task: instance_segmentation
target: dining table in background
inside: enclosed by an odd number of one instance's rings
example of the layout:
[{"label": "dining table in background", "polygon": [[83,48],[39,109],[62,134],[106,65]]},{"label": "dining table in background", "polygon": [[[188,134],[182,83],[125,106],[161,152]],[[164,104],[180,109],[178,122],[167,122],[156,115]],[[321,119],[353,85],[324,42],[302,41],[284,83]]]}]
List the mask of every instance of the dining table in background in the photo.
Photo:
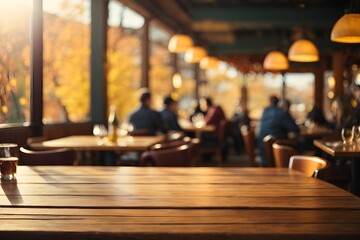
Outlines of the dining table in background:
[{"label": "dining table in background", "polygon": [[149,136],[130,136],[118,137],[117,142],[111,142],[106,139],[108,138],[101,138],[91,135],[73,135],[56,139],[32,143],[30,147],[33,149],[42,150],[48,149],[63,148],[70,148],[76,151],[140,151],[144,151],[149,150],[152,146],[165,140],[165,135]]},{"label": "dining table in background", "polygon": [[355,195],[360,196],[360,143],[355,142],[348,144],[346,144],[341,141],[314,140],[314,146],[315,146],[331,156],[336,157],[342,159],[351,160],[351,190]]},{"label": "dining table in background", "polygon": [[360,199],[350,193],[323,181],[308,177],[299,172],[283,168],[199,168],[114,167],[74,166],[18,166],[17,181],[2,181],[0,192],[0,239],[25,239],[29,240],[42,239],[87,239],[160,239],[188,239],[226,240],[235,239],[280,239],[360,239]]},{"label": "dining table in background", "polygon": [[215,126],[213,125],[205,125],[200,127],[196,126],[195,125],[195,124],[190,121],[179,121],[179,123],[183,131],[191,133],[194,133],[195,138],[197,138],[201,140],[203,132],[204,133],[214,133],[215,131]]}]

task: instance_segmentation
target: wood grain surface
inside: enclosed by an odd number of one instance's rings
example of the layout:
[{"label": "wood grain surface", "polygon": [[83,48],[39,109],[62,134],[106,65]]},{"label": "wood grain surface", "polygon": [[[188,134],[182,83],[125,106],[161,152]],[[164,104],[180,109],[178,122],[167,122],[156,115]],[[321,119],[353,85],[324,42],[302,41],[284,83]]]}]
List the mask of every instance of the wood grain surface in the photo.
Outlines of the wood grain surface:
[{"label": "wood grain surface", "polygon": [[35,167],[18,166],[17,181],[2,181],[0,193],[0,239],[223,239],[360,239],[360,199],[351,194],[325,182],[305,176],[298,172],[286,169],[258,168],[174,168],[134,167],[91,167],[87,166],[55,167],[51,166]]}]

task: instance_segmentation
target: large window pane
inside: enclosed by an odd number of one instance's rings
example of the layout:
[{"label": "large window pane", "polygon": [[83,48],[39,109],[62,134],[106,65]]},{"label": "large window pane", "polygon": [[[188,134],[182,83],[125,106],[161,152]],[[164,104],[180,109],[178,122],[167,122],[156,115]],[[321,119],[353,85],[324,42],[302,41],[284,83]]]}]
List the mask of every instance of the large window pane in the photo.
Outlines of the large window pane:
[{"label": "large window pane", "polygon": [[43,122],[48,123],[71,122],[80,122],[89,120],[90,98],[90,71],[89,67],[90,63],[90,0],[43,0],[44,18],[44,28],[43,32],[44,48],[44,64],[43,69],[44,77],[44,92],[43,96],[44,106],[44,111]]},{"label": "large window pane", "polygon": [[108,41],[107,58],[108,70],[107,74],[108,86],[108,90],[107,94],[109,104],[117,106],[117,113],[121,120],[127,119],[129,113],[133,111],[138,104],[138,97],[136,93],[141,84],[141,41],[143,33],[142,28],[144,24],[144,18],[140,15],[116,1],[109,1],[109,7],[108,30]]},{"label": "large window pane", "polygon": [[30,35],[31,9],[32,1],[28,0],[0,0],[0,124],[9,123],[19,123],[28,122],[30,117],[29,107],[30,101],[30,53]]},{"label": "large window pane", "polygon": [[167,47],[170,37],[168,33],[158,27],[154,24],[150,24],[149,34],[150,46],[150,81],[149,83],[155,108],[160,109],[163,105],[163,98],[171,93],[173,89],[172,82],[172,77],[174,70],[172,64],[172,54],[168,51]]}]

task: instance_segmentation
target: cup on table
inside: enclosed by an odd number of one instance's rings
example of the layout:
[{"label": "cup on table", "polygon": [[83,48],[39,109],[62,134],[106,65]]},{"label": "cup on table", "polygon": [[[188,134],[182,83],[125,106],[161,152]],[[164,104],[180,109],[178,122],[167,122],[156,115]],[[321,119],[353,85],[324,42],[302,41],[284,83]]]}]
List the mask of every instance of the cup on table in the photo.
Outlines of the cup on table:
[{"label": "cup on table", "polygon": [[354,138],[354,133],[353,129],[349,128],[343,128],[341,131],[341,136],[344,144],[351,144]]},{"label": "cup on table", "polygon": [[9,143],[3,143],[1,144],[0,145],[0,165],[1,179],[4,180],[16,180],[15,176],[19,157],[18,148],[17,144]]}]

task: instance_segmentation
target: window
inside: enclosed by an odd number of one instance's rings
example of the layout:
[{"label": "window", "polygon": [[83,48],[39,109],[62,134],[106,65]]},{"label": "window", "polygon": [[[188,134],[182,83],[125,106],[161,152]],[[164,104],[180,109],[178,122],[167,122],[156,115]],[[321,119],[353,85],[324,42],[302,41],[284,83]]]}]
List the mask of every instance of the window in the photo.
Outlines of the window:
[{"label": "window", "polygon": [[30,35],[31,9],[32,1],[26,0],[0,0],[0,124],[19,123],[29,122],[30,117]]},{"label": "window", "polygon": [[90,100],[90,68],[90,0],[43,0],[43,14],[44,22],[43,35],[44,47],[43,84],[44,88],[43,92],[44,110],[43,123],[50,123],[73,122],[81,122],[89,120]]},{"label": "window", "polygon": [[137,92],[141,85],[141,42],[143,34],[142,30],[144,23],[144,18],[132,10],[121,4],[113,0],[109,2],[108,35],[107,57],[108,71],[107,73],[108,89],[107,95],[108,99],[108,104],[117,106],[117,113],[121,121],[127,119],[129,113],[133,111],[139,103]]},{"label": "window", "polygon": [[186,63],[184,60],[184,53],[177,54],[178,71],[182,79],[182,82],[181,87],[176,90],[175,95],[176,95],[179,102],[178,106],[179,110],[179,115],[182,117],[186,117],[188,114],[189,109],[193,106],[191,106],[195,98],[196,85],[195,74],[195,69],[194,64]]},{"label": "window", "polygon": [[290,100],[292,104],[290,110],[292,115],[297,122],[302,123],[305,121],[308,112],[312,107],[314,103],[314,89],[315,75],[312,73],[285,73],[286,79],[286,98]]},{"label": "window", "polygon": [[206,70],[202,78],[200,90],[200,97],[206,97],[210,96],[215,104],[221,106],[224,111],[225,115],[229,118],[231,118],[234,112],[235,108],[239,101],[240,89],[241,77],[234,68],[223,62],[220,62],[218,70]]},{"label": "window", "polygon": [[150,65],[149,82],[150,90],[152,93],[152,99],[154,104],[154,108],[159,109],[163,108],[163,98],[168,95],[173,91],[172,78],[174,71],[172,61],[173,56],[168,50],[167,48],[170,37],[170,35],[166,32],[151,22],[149,30],[150,50]]}]

